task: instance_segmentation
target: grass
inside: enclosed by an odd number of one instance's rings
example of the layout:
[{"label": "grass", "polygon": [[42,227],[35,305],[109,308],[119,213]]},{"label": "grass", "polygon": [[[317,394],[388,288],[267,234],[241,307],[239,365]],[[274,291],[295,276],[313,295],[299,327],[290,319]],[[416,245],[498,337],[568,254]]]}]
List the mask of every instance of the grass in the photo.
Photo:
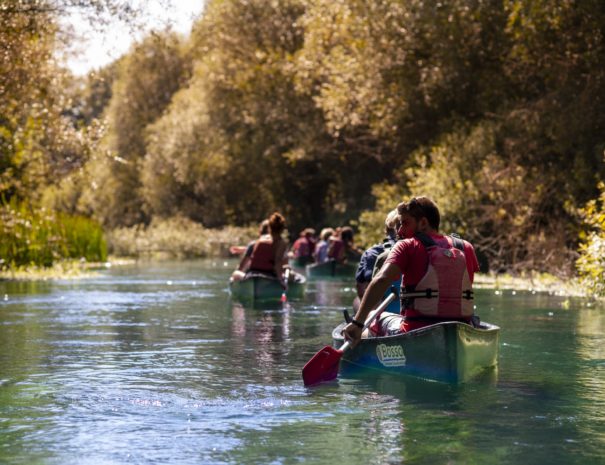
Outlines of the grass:
[{"label": "grass", "polygon": [[0,269],[18,270],[23,267],[51,267],[54,263],[66,259],[83,259],[87,261],[105,261],[107,257],[107,251],[102,229],[99,224],[92,220],[87,218],[49,211],[44,209],[34,209],[29,204],[13,200],[0,206]]},{"label": "grass", "polygon": [[210,229],[188,219],[180,217],[175,217],[170,219],[160,220],[155,220],[147,227],[137,226],[129,228],[119,228],[112,231],[107,234],[108,247],[112,255],[120,257],[151,258],[182,258],[229,257],[229,246],[245,244],[258,236],[258,226],[238,227],[229,226],[221,229]]}]

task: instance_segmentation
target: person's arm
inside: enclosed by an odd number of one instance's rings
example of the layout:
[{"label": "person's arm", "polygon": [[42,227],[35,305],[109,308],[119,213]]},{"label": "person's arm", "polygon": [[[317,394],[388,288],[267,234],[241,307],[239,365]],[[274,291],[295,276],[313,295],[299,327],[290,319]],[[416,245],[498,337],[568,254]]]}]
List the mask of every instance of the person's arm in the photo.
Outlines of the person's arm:
[{"label": "person's arm", "polygon": [[251,260],[249,256],[244,256],[240,262],[238,269],[240,271],[247,272],[249,268]]},{"label": "person's arm", "polygon": [[251,256],[256,242],[252,240],[247,246],[243,256],[242,257],[240,261],[240,263],[238,267],[238,270],[245,272],[247,272],[250,266],[251,260]]},{"label": "person's arm", "polygon": [[[359,308],[354,319],[359,322],[365,323],[367,317],[371,310],[375,309],[381,301],[384,294],[393,281],[397,280],[401,275],[401,270],[395,263],[387,263],[382,268],[376,277],[371,281],[364,294]],[[344,329],[343,334],[346,339],[351,341],[352,347],[356,346],[361,338],[362,334],[362,328],[350,322]]]}]

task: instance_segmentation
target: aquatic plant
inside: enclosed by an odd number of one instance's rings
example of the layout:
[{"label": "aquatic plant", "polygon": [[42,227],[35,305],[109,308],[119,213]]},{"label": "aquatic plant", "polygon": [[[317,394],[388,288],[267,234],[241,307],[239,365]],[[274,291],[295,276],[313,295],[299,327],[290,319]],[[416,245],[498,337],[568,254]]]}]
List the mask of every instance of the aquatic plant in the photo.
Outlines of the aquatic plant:
[{"label": "aquatic plant", "polygon": [[79,216],[75,216],[32,207],[30,204],[14,199],[0,206],[0,268],[11,268],[31,265],[48,267],[57,261],[63,259],[82,259],[88,261],[105,261],[107,257],[106,245],[100,225],[93,220]]}]

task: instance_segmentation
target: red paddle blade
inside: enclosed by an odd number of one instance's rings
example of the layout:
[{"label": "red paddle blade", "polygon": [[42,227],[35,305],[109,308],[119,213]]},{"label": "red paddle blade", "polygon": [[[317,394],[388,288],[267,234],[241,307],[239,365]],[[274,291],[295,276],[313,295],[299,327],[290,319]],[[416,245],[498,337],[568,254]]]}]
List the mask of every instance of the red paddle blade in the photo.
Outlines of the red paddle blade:
[{"label": "red paddle blade", "polygon": [[325,346],[310,359],[303,368],[302,373],[303,381],[306,386],[317,384],[326,381],[330,381],[336,378],[338,374],[340,360],[343,354],[343,352],[330,346]]}]

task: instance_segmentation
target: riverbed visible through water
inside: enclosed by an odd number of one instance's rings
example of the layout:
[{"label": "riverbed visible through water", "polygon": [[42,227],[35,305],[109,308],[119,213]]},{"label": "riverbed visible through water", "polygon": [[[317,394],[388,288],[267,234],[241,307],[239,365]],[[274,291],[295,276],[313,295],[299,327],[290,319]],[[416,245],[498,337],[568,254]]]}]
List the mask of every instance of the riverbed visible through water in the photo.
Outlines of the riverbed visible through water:
[{"label": "riverbed visible through water", "polygon": [[304,388],[300,368],[323,346],[331,343],[331,333],[355,295],[353,279],[308,281],[304,300],[258,306],[244,305],[230,298],[227,281],[235,261],[147,262],[102,270],[90,278],[50,281],[0,282],[0,464],[401,464],[605,464],[605,310],[582,300],[528,291],[481,289],[476,292],[477,313],[482,320],[501,326],[498,369],[463,384],[446,384],[423,379],[374,376],[347,378],[313,388]]}]

